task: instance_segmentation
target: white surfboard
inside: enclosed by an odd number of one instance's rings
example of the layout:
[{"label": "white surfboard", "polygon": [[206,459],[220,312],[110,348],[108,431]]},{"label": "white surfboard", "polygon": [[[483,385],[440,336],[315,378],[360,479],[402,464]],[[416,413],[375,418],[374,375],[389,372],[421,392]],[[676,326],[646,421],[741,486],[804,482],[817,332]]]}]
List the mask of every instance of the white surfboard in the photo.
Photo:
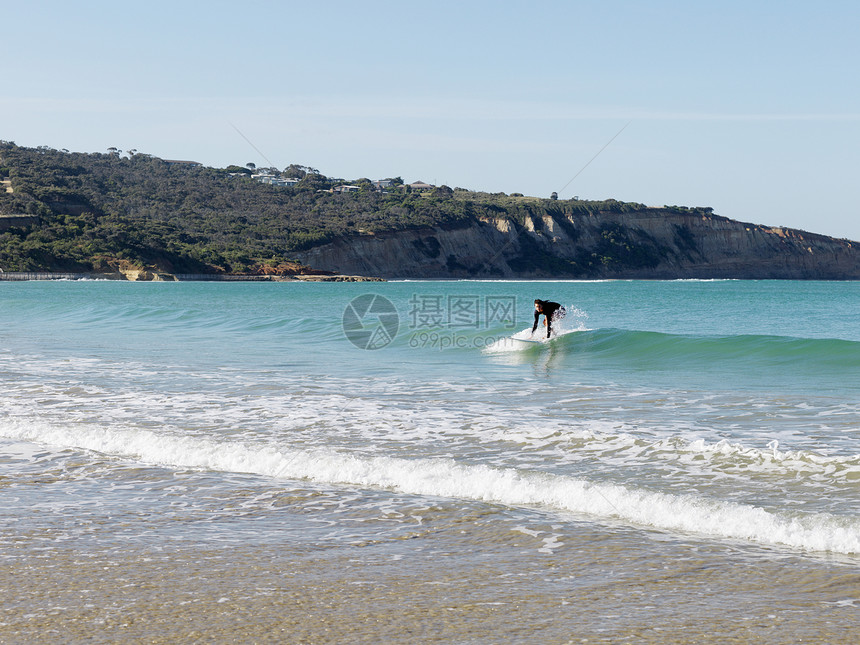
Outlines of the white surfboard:
[{"label": "white surfboard", "polygon": [[517,342],[533,344],[545,344],[555,339],[557,337],[553,335],[549,338],[543,337],[539,337],[519,338],[515,336],[510,337],[510,339]]}]

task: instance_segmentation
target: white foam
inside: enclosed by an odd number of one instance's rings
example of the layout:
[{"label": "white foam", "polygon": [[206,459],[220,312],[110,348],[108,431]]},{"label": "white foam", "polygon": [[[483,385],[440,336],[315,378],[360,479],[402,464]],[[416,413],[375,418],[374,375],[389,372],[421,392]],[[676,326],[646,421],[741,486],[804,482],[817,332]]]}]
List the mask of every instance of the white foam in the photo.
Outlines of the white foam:
[{"label": "white foam", "polygon": [[[108,383],[97,386],[65,378],[81,370],[109,369],[83,357],[74,361],[27,363],[27,372],[41,378],[10,383],[5,397],[0,397],[0,419],[33,419],[53,424],[98,422],[106,426],[160,428],[161,434],[217,434],[255,438],[288,437],[292,443],[302,441],[304,447],[323,444],[388,446],[399,440],[438,454],[443,443],[456,448],[464,443],[488,445],[499,452],[498,462],[520,458],[526,445],[536,458],[551,458],[556,464],[598,460],[612,467],[649,463],[682,464],[687,473],[755,477],[758,473],[803,477],[807,483],[852,485],[860,480],[860,456],[852,444],[832,431],[828,442],[807,442],[794,450],[780,447],[799,443],[798,437],[768,429],[765,449],[760,436],[725,439],[705,425],[691,429],[691,418],[698,409],[704,412],[735,404],[734,400],[680,398],[668,401],[652,392],[621,392],[608,388],[575,387],[576,396],[549,401],[538,396],[542,384],[523,381],[513,398],[503,386],[491,388],[500,395],[488,401],[479,385],[445,381],[420,384],[380,380],[363,385],[359,396],[353,381],[317,378],[312,384],[299,382],[287,388],[262,388],[257,375],[196,373],[193,380],[220,379],[223,396],[215,399],[209,390],[168,392]],[[685,414],[673,419],[650,413],[654,404],[671,413],[682,408]],[[858,414],[855,407],[840,408],[831,413],[846,413],[850,422]],[[0,367],[13,364],[12,359],[0,354]],[[126,376],[137,366],[114,369]],[[629,403],[641,395],[651,397],[646,401]],[[451,392],[462,393],[452,405]]]},{"label": "white foam", "polygon": [[243,441],[218,441],[197,437],[173,436],[142,429],[107,428],[84,424],[60,427],[10,422],[0,427],[0,434],[14,440],[35,442],[68,448],[78,448],[142,462],[175,467],[246,473],[285,479],[304,479],[327,484],[343,484],[415,494],[478,501],[514,506],[540,507],[656,528],[807,550],[851,554],[860,553],[860,519],[832,514],[773,511],[751,505],[691,495],[680,495],[642,490],[626,486],[592,482],[574,477],[459,462],[451,459],[408,459],[324,450],[302,450]]},{"label": "white foam", "polygon": [[544,343],[548,340],[540,336],[542,335],[533,336],[531,332],[531,328],[526,328],[508,337],[500,338],[492,343],[484,347],[482,351],[486,353],[499,353],[521,351],[535,346],[532,341]]},{"label": "white foam", "polygon": [[710,442],[703,438],[688,439],[679,435],[685,431],[682,425],[670,436],[651,440],[647,437],[647,427],[629,427],[610,419],[602,420],[586,419],[579,421],[557,420],[542,422],[539,426],[521,424],[504,427],[496,432],[497,439],[528,445],[534,452],[563,442],[575,447],[566,455],[571,459],[596,459],[622,467],[626,464],[646,460],[651,463],[662,462],[680,462],[695,465],[698,470],[707,466],[710,473],[768,473],[777,475],[826,477],[831,482],[860,480],[860,454],[846,455],[825,455],[806,450],[780,450],[778,440],[769,441],[765,449],[723,439]]},{"label": "white foam", "polygon": [[[770,441],[765,450],[722,439],[714,443],[709,443],[702,438],[683,443],[673,442],[671,448],[680,454],[687,453],[702,455],[713,461],[720,457],[729,457],[736,466],[742,466],[749,469],[770,470],[777,472],[789,471],[828,474],[832,475],[837,472],[844,477],[860,479],[860,454],[850,455],[834,455],[826,456],[803,450],[779,450],[779,440]],[[659,444],[666,445],[668,440],[662,440]]]}]

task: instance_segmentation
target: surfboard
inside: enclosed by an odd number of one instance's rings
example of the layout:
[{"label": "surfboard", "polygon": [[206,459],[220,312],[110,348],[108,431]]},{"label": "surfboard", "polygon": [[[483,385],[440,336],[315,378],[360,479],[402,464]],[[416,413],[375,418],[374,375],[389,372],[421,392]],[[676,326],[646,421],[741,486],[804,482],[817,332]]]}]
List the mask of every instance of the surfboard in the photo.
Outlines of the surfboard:
[{"label": "surfboard", "polygon": [[549,339],[545,338],[533,339],[535,338],[521,338],[511,337],[511,340],[524,343],[537,344],[545,344],[549,341],[553,340],[557,337],[551,336]]}]

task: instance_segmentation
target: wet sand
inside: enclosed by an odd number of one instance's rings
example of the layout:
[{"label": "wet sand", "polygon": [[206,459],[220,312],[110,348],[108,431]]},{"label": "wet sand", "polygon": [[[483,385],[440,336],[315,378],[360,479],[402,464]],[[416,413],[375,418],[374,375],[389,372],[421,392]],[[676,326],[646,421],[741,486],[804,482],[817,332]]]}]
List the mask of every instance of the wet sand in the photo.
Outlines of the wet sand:
[{"label": "wet sand", "polygon": [[288,643],[611,643],[856,643],[860,637],[860,573],[850,566],[793,555],[752,553],[729,546],[657,543],[654,555],[630,548],[635,531],[623,536],[587,531],[581,536],[565,536],[566,547],[547,553],[536,552],[535,537],[513,532],[505,537],[508,549],[483,552],[470,535],[459,533],[327,547],[296,543],[232,548],[182,545],[161,550],[122,547],[94,552],[53,547],[42,556],[32,545],[6,549],[0,576],[0,643],[27,643],[41,641],[182,643],[205,642]]}]

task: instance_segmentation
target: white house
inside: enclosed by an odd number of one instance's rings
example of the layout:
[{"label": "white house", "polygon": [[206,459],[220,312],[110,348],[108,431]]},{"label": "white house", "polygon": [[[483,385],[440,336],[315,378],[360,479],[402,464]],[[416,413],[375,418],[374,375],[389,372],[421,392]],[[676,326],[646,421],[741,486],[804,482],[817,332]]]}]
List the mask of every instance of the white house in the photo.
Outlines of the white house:
[{"label": "white house", "polygon": [[297,178],[281,178],[265,174],[256,174],[252,175],[252,179],[255,179],[261,183],[277,186],[287,186],[285,187],[294,186],[301,180]]}]

